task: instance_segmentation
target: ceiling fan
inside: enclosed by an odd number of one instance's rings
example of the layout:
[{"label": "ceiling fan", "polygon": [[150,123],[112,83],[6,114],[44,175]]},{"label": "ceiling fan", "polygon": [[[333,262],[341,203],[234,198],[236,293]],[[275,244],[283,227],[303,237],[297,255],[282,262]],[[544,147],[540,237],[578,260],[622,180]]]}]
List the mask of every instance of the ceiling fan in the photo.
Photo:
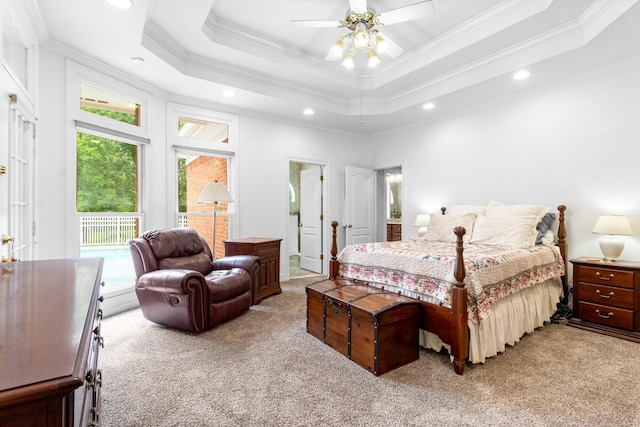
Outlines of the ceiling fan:
[{"label": "ceiling fan", "polygon": [[365,49],[368,57],[369,67],[374,67],[379,64],[378,54],[384,53],[394,58],[405,52],[403,48],[381,32],[375,27],[395,24],[434,15],[432,0],[426,0],[410,5],[386,11],[378,14],[373,9],[367,8],[367,0],[349,0],[350,10],[343,20],[336,21],[316,20],[292,20],[290,26],[300,28],[335,28],[344,27],[352,31],[339,39],[331,49],[325,60],[334,61],[344,57],[342,65],[348,68],[354,68],[354,57],[357,49]]}]

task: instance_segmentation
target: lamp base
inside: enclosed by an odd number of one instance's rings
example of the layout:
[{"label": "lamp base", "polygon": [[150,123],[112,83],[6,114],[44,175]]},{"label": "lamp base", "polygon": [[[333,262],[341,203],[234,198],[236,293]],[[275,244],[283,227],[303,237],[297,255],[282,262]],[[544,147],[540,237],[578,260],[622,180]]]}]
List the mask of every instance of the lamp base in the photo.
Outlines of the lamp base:
[{"label": "lamp base", "polygon": [[620,256],[624,248],[624,241],[616,236],[608,235],[602,237],[599,242],[600,248],[604,256],[603,261],[608,262],[615,262]]},{"label": "lamp base", "polygon": [[427,230],[427,227],[420,227],[418,230],[418,236],[419,238],[423,237]]}]

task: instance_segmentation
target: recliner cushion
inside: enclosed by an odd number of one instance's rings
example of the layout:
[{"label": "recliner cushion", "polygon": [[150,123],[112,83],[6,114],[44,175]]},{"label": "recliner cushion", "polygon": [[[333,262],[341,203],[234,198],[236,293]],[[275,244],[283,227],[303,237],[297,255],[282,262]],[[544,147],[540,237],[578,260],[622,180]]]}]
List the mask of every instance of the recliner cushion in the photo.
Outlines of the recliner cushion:
[{"label": "recliner cushion", "polygon": [[161,259],[158,264],[160,269],[183,269],[194,270],[206,275],[212,270],[212,266],[211,261],[207,255],[203,252],[194,255],[172,258],[173,257]]},{"label": "recliner cushion", "polygon": [[172,229],[149,231],[141,236],[149,242],[156,259],[161,260],[165,258],[173,258],[190,256],[204,252],[204,246],[199,235],[194,229],[186,228],[176,228]]},{"label": "recliner cushion", "polygon": [[209,302],[213,303],[230,300],[243,294],[251,290],[251,276],[245,270],[238,268],[233,268],[229,270],[216,270],[205,276],[206,281],[209,293]]}]

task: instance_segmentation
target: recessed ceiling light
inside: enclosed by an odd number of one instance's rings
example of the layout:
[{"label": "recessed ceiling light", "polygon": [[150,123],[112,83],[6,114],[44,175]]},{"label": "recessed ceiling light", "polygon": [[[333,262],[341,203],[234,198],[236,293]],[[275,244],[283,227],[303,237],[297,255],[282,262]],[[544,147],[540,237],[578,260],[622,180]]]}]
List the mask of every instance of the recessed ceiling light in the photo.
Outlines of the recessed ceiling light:
[{"label": "recessed ceiling light", "polygon": [[234,91],[230,89],[227,89],[222,92],[223,96],[228,97],[233,97],[235,96],[235,92]]},{"label": "recessed ceiling light", "polygon": [[435,108],[435,104],[431,102],[426,102],[428,103],[423,104],[422,108],[426,110],[430,110]]},{"label": "recessed ceiling light", "polygon": [[522,80],[527,78],[530,77],[530,72],[525,70],[520,70],[513,75],[513,79],[516,80]]},{"label": "recessed ceiling light", "polygon": [[109,4],[115,7],[123,9],[127,9],[133,6],[133,0],[106,0]]},{"label": "recessed ceiling light", "polygon": [[131,57],[130,60],[135,63],[142,63],[144,62],[144,58],[137,56],[135,57]]},{"label": "recessed ceiling light", "polygon": [[314,110],[310,108],[306,108],[303,113],[305,114],[303,115],[312,115],[314,114]]}]

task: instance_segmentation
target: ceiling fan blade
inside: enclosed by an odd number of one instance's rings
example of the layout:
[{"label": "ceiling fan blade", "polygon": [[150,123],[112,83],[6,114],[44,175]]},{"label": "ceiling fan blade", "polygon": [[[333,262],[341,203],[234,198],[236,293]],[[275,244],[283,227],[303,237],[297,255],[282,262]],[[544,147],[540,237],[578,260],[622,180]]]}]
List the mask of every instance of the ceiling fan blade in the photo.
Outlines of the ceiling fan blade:
[{"label": "ceiling fan blade", "polygon": [[405,50],[401,46],[391,39],[385,34],[378,30],[378,34],[382,37],[387,44],[388,45],[387,49],[383,52],[381,54],[387,55],[391,57],[391,58],[395,58],[402,54]]},{"label": "ceiling fan blade", "polygon": [[380,13],[378,17],[379,20],[382,25],[390,25],[398,23],[421,18],[434,15],[434,8],[431,0],[427,0],[421,2]]},{"label": "ceiling fan blade", "polygon": [[350,6],[351,11],[361,14],[365,13],[367,10],[367,4],[366,0],[349,0]]},{"label": "ceiling fan blade", "polygon": [[290,23],[291,27],[300,28],[336,28],[342,26],[342,21],[332,21],[310,20],[292,20]]}]

